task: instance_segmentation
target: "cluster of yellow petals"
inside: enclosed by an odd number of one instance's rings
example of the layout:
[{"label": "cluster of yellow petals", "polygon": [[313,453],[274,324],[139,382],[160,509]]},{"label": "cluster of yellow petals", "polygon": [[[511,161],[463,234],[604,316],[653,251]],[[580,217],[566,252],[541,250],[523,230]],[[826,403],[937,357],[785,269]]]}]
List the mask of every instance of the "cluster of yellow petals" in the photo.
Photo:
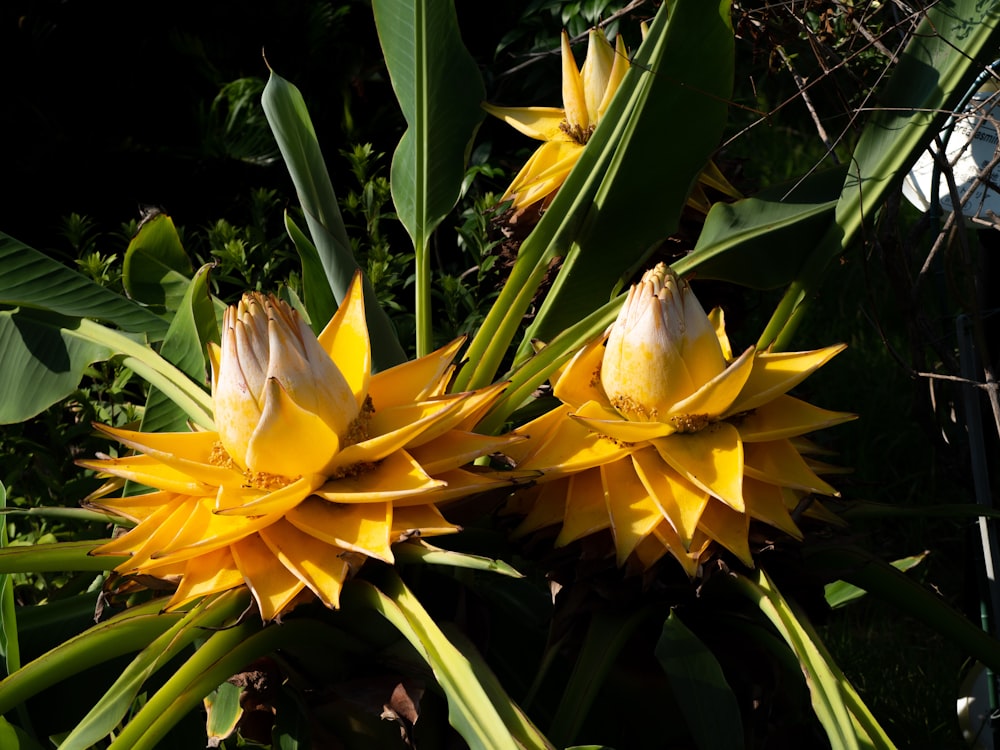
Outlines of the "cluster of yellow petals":
[{"label": "cluster of yellow petals", "polygon": [[245,585],[251,591],[265,620],[273,619],[305,598],[316,597],[329,607],[337,607],[343,582],[367,557],[393,562],[392,543],[408,538],[456,532],[435,505],[504,484],[496,475],[461,468],[477,458],[501,450],[519,438],[483,436],[470,431],[504,388],[499,384],[472,392],[446,393],[461,339],[431,354],[373,375],[360,279],[358,275],[335,316],[318,337],[289,305],[273,297],[250,293],[225,313],[221,348],[211,350],[215,430],[156,434],[104,427],[99,428],[138,453],[119,458],[79,462],[83,466],[154,489],[149,493],[118,498],[94,497],[90,503],[132,520],[137,526],[95,550],[95,554],[128,556],[115,570],[123,576],[144,575],[177,583],[168,610],[196,598]]},{"label": "cluster of yellow petals", "polygon": [[[565,181],[618,90],[630,66],[628,54],[620,34],[612,47],[601,29],[592,29],[588,36],[588,46],[584,64],[578,68],[566,31],[561,36],[562,86],[563,107],[505,107],[484,103],[485,110],[527,136],[543,142],[519,171],[500,200],[512,202],[512,209],[523,209],[540,202],[545,206]],[[705,214],[712,205],[701,186],[706,185],[733,198],[741,197],[713,162],[708,162],[688,202],[691,207]]]},{"label": "cluster of yellow petals", "polygon": [[[632,288],[617,320],[605,336],[582,349],[554,379],[554,393],[562,405],[517,430],[530,439],[507,449],[519,469],[539,471],[540,480],[518,533],[522,534],[561,524],[557,546],[606,529],[612,533],[619,565],[633,556],[645,569],[669,552],[693,576],[715,541],[749,565],[753,564],[748,541],[750,519],[758,519],[801,539],[791,512],[807,494],[836,495],[835,489],[817,475],[825,466],[809,457],[811,446],[802,435],[855,418],[850,414],[821,410],[786,393],[845,348],[842,344],[813,351],[779,353],[749,349],[734,357],[719,310],[707,316],[688,285],[661,263]],[[812,504],[812,513],[823,513],[822,505]]]}]

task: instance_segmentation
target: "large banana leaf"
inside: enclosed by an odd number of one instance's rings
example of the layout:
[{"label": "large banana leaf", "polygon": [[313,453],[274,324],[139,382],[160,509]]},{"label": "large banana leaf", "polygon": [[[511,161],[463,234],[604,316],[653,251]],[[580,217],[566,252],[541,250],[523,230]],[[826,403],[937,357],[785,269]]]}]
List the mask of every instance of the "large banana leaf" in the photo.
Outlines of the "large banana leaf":
[{"label": "large banana leaf", "polygon": [[[262,96],[262,106],[296,190],[325,279],[337,300],[342,300],[358,267],[343,222],[336,197],[316,134],[303,97],[296,87],[272,71]],[[378,304],[370,282],[363,278],[366,320],[371,336],[373,367],[376,371],[385,369],[406,359],[391,322]],[[306,298],[307,303],[319,301],[321,310],[308,309],[314,324],[325,325],[328,320],[319,317],[327,312],[328,295],[316,292]],[[308,253],[303,273],[311,273],[306,286],[322,283],[320,279],[313,278],[316,269],[313,255]],[[302,253],[301,236],[295,244]]]},{"label": "large banana leaf", "polygon": [[5,234],[0,231],[0,306],[42,309],[70,317],[87,317],[112,322],[122,330],[144,334],[154,341],[162,337],[167,330],[167,321],[132,301],[99,285],[82,275]]},{"label": "large banana leaf", "polygon": [[431,233],[457,202],[464,175],[465,158],[472,136],[485,114],[479,105],[486,94],[476,64],[462,43],[452,0],[373,0],[374,16],[386,64],[396,96],[408,126],[394,153],[391,169],[391,190],[397,214],[411,237],[416,257],[417,355],[428,354],[433,347],[431,318],[430,265],[429,242]]}]

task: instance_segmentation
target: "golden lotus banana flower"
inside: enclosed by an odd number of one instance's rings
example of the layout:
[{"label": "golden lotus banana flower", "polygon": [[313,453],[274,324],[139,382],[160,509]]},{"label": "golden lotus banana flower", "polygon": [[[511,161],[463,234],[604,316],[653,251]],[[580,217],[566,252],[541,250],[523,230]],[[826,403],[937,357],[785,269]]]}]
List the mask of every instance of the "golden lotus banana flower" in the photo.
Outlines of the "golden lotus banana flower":
[{"label": "golden lotus banana flower", "polygon": [[[554,378],[554,394],[563,404],[517,430],[531,438],[506,450],[519,469],[541,472],[519,534],[561,524],[557,546],[599,531],[611,530],[620,566],[633,556],[645,569],[669,552],[692,577],[715,541],[752,566],[748,539],[750,519],[758,519],[801,539],[801,534],[789,512],[808,494],[837,495],[835,489],[817,475],[824,465],[802,456],[812,451],[801,435],[853,419],[855,415],[819,409],[786,393],[845,348],[842,344],[805,352],[745,351],[734,357],[720,310],[707,315],[687,284],[661,263],[631,289],[615,323],[604,336],[584,347]],[[811,513],[822,516],[825,510],[816,502]]]},{"label": "golden lotus banana flower", "polygon": [[[587,53],[583,65],[578,69],[566,31],[561,37],[562,81],[563,107],[502,107],[487,103],[482,104],[487,112],[501,119],[525,135],[543,142],[524,165],[500,200],[511,200],[513,209],[524,209],[542,201],[545,206],[566,179],[603,116],[630,66],[628,55],[620,34],[613,49],[601,29],[593,29],[589,32]],[[691,207],[706,214],[711,205],[701,185],[709,186],[733,198],[742,197],[713,163],[708,163],[688,202]]]},{"label": "golden lotus banana flower", "polygon": [[277,617],[305,597],[316,596],[327,606],[337,608],[343,581],[368,557],[393,563],[392,543],[417,535],[426,536],[456,532],[435,505],[502,484],[504,480],[460,467],[519,438],[478,436],[470,430],[503,389],[503,383],[466,393],[445,393],[461,339],[429,355],[373,375],[359,274],[332,320],[318,337],[289,305],[273,297],[250,293],[225,313],[222,346],[211,349],[215,430],[156,434],[99,426],[102,431],[139,453],[119,458],[81,461],[82,466],[153,488],[150,493],[120,498],[93,497],[90,503],[136,522],[135,528],[96,549],[93,554],[129,556],[115,571],[123,576],[144,575],[175,582],[178,587],[166,607],[171,610],[199,597],[246,585],[266,621]]}]

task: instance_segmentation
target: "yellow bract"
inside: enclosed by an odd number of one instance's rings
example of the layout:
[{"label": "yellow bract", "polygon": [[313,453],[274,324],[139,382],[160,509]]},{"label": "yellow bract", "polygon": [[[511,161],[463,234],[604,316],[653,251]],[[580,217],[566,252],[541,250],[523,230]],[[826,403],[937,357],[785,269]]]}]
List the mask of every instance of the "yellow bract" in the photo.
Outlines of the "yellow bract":
[{"label": "yellow bract", "polygon": [[617,320],[604,337],[584,347],[556,377],[553,392],[564,404],[518,430],[531,439],[507,449],[519,469],[540,471],[539,488],[519,534],[562,523],[557,545],[609,528],[613,536],[619,565],[632,556],[645,568],[669,552],[691,576],[715,541],[752,566],[747,532],[751,517],[773,525],[796,537],[801,535],[789,513],[807,493],[837,494],[815,471],[820,466],[802,456],[796,437],[855,418],[850,414],[822,410],[785,394],[844,348],[841,344],[810,352],[776,353],[748,350],[734,358],[720,313],[707,316],[687,284],[661,263],[632,288]]},{"label": "yellow bract", "polygon": [[265,620],[273,619],[306,596],[337,608],[343,582],[368,556],[392,563],[391,544],[414,535],[435,535],[455,532],[435,504],[504,484],[498,477],[460,468],[476,458],[504,448],[518,437],[485,437],[469,432],[501,392],[503,384],[467,393],[445,394],[459,340],[425,357],[373,375],[359,274],[333,319],[318,338],[290,306],[272,297],[251,293],[225,312],[222,345],[211,352],[216,431],[156,434],[100,426],[101,430],[139,453],[121,458],[80,462],[83,466],[156,489],[152,493],[124,498],[93,497],[90,503],[133,520],[137,526],[94,552],[130,557],[115,570],[122,575],[146,575],[175,582],[178,588],[166,608],[176,608],[197,597],[245,585],[251,591]]},{"label": "yellow bract", "polygon": [[[565,180],[606,111],[630,66],[628,54],[620,35],[613,49],[601,29],[593,29],[589,32],[587,54],[582,67],[578,68],[566,32],[562,32],[561,43],[563,107],[502,107],[487,103],[483,105],[487,112],[501,119],[525,135],[544,142],[534,153],[516,176],[502,197],[502,201],[511,200],[513,209],[523,209],[540,202],[547,203]],[[713,163],[709,162],[699,179],[700,183],[734,198],[742,197]],[[704,214],[712,206],[701,185],[696,185],[687,203]]]}]

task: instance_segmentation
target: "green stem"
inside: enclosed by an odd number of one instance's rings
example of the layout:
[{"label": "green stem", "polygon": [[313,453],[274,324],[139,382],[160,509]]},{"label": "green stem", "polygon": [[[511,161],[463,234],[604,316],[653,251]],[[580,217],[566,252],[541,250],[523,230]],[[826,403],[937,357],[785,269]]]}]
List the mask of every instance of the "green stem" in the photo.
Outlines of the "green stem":
[{"label": "green stem", "polygon": [[426,238],[420,236],[415,239],[415,280],[416,340],[416,356],[421,357],[433,351],[433,336],[430,259],[428,243]]}]

